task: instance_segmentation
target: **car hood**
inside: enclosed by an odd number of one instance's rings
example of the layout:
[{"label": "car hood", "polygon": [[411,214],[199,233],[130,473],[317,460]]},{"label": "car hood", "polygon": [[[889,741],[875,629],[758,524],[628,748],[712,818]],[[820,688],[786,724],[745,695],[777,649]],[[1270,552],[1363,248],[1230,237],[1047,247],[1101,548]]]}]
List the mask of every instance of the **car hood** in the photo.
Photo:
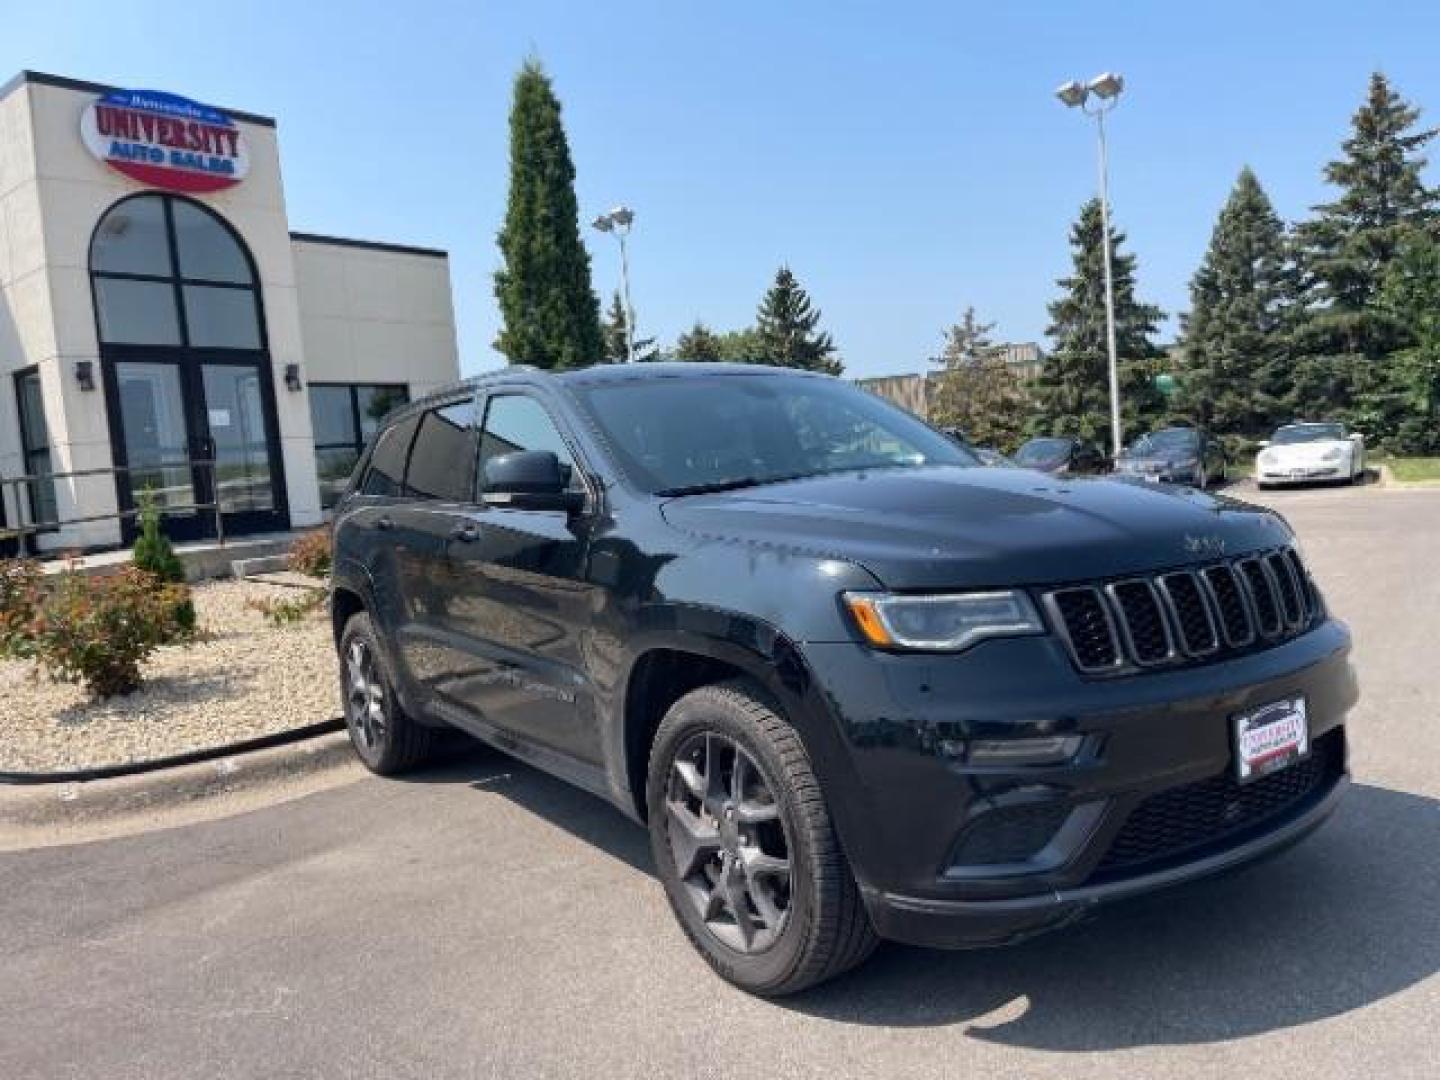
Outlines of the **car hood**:
[{"label": "car hood", "polygon": [[1270,460],[1277,460],[1289,463],[1308,464],[1321,462],[1326,454],[1338,449],[1348,451],[1352,445],[1350,440],[1328,439],[1286,444],[1273,445],[1260,452],[1264,455],[1273,455]]},{"label": "car hood", "polygon": [[677,497],[662,505],[662,514],[672,526],[702,539],[748,543],[864,565],[885,587],[901,589],[971,588],[1062,583],[1170,568],[1285,543],[1292,534],[1279,515],[1247,504],[1186,489],[1156,488],[1111,480],[1053,479],[1029,470],[1004,468],[927,467],[847,473],[771,484],[724,493]]}]

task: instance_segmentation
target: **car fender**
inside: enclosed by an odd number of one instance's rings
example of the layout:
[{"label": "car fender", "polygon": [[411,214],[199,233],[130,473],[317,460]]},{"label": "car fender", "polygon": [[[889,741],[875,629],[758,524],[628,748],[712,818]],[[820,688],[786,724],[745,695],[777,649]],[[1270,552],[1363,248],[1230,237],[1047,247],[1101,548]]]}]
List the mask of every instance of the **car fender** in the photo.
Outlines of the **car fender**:
[{"label": "car fender", "polygon": [[846,798],[829,801],[829,808],[843,845],[852,825],[867,813],[863,789],[836,718],[831,711],[804,655],[803,647],[773,625],[742,612],[695,604],[668,603],[645,606],[630,631],[622,673],[600,711],[605,725],[605,748],[615,801],[630,815],[639,818],[644,810],[634,802],[632,791],[643,791],[644,777],[633,775],[627,750],[627,702],[631,682],[642,659],[658,650],[677,650],[725,663],[752,680],[771,698],[798,734],[817,775],[828,791],[846,791]]}]

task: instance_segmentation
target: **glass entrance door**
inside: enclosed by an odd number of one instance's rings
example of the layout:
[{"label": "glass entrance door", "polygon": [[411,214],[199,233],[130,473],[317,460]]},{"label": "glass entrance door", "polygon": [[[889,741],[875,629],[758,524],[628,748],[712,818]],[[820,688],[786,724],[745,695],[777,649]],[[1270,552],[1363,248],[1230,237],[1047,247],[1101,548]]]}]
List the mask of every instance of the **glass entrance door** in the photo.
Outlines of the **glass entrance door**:
[{"label": "glass entrance door", "polygon": [[122,476],[122,489],[128,488],[130,506],[138,507],[145,492],[164,513],[163,519],[168,535],[175,539],[194,539],[204,534],[197,522],[195,470],[191,463],[198,445],[193,439],[181,368],[178,363],[130,361],[115,363],[115,386],[128,474]]},{"label": "glass entrance door", "polygon": [[[218,503],[226,535],[285,528],[286,523],[279,492],[278,441],[265,383],[266,367],[261,359],[195,363],[179,358],[115,361],[113,382],[123,450],[128,469],[120,485],[128,506],[138,507],[143,492],[148,492],[162,510],[167,533],[176,541],[215,536],[214,504]],[[125,532],[127,540],[135,533],[133,521]]]},{"label": "glass entrance door", "polygon": [[273,517],[277,503],[272,463],[272,444],[262,384],[264,373],[260,364],[202,364],[201,371],[208,456],[213,460],[213,490],[206,501],[217,501],[227,520],[264,528],[267,517]]}]

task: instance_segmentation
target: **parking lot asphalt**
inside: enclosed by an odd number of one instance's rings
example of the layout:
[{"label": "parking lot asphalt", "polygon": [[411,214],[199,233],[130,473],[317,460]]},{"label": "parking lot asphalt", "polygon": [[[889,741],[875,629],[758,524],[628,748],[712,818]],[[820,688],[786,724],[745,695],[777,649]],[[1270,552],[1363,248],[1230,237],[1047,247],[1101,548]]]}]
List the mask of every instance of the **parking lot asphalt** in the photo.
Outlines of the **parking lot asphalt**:
[{"label": "parking lot asphalt", "polygon": [[1110,909],[1094,920],[1011,949],[946,954],[886,945],[858,974],[779,1004],[750,998],[715,979],[677,931],[652,873],[644,833],[603,803],[498,754],[482,750],[405,781],[363,779],[235,816],[114,839],[0,854],[0,1077],[532,1077],[1234,1077],[1437,1077],[1440,1064],[1440,493],[1381,490],[1254,492],[1239,486],[1233,492],[1278,507],[1293,523],[1332,607],[1353,626],[1364,700],[1352,720],[1354,788],[1332,822],[1295,850],[1241,874]]}]

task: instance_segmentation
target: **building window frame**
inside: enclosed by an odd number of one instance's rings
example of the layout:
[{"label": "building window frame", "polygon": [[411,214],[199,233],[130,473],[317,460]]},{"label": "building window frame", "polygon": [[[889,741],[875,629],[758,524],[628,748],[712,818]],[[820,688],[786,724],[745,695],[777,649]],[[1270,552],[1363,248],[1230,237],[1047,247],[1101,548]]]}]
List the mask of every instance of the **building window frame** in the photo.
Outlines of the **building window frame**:
[{"label": "building window frame", "polygon": [[[41,512],[45,502],[39,484],[32,482],[24,485],[30,524],[48,532],[56,531],[59,527],[58,508],[53,477],[53,450],[48,435],[48,422],[43,414],[43,390],[38,364],[17,370],[13,375],[22,465],[25,476],[49,476],[44,485],[48,493],[48,513]],[[45,438],[38,438],[35,421],[26,408],[25,384],[33,379],[41,412],[39,423],[44,426]],[[44,458],[44,468],[40,468],[36,462]]]},{"label": "building window frame", "polygon": [[[346,390],[348,400],[351,438],[344,441],[322,441],[315,436],[313,444],[316,459],[322,510],[331,510],[339,497],[328,498],[324,479],[318,475],[319,459],[325,451],[352,451],[357,465],[363,456],[368,443],[381,429],[379,423],[382,417],[375,417],[375,431],[369,436],[365,435],[359,394],[363,390],[387,392],[397,395],[391,411],[410,403],[410,385],[403,383],[325,381],[313,381],[308,384],[310,392],[317,390]],[[312,405],[312,426],[314,417]]]}]

